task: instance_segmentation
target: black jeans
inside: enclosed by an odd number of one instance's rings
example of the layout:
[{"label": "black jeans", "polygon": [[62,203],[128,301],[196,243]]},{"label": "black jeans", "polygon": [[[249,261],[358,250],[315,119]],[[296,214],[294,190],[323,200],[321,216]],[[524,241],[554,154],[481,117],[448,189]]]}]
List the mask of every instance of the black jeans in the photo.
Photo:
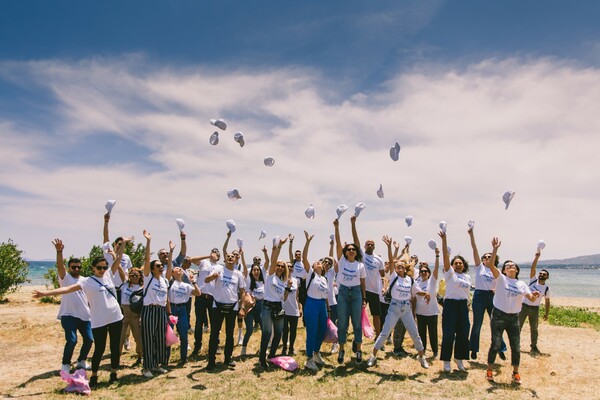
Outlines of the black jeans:
[{"label": "black jeans", "polygon": [[212,311],[213,299],[211,295],[204,294],[195,298],[194,305],[196,318],[194,330],[194,337],[195,341],[194,346],[194,351],[200,351],[202,346],[202,342],[203,326],[208,325],[206,319],[207,312],[211,327],[213,323]]},{"label": "black jeans", "polygon": [[467,300],[445,299],[442,314],[442,342],[441,347],[440,360],[445,361],[451,361],[453,350],[454,348],[454,358],[461,360],[468,360],[469,334],[470,327]]},{"label": "black jeans", "polygon": [[106,345],[107,334],[110,335],[110,343],[111,365],[111,370],[118,370],[120,363],[120,341],[122,326],[122,320],[100,327],[92,329],[93,339],[94,337],[94,352],[92,358],[92,372],[95,373],[98,371],[101,359],[104,353]]},{"label": "black jeans", "polygon": [[418,331],[423,343],[424,349],[425,351],[427,347],[427,332],[429,332],[429,338],[433,354],[438,355],[438,316],[436,315],[426,316],[417,314],[417,321]]},{"label": "black jeans", "polygon": [[[288,340],[288,334],[289,336],[289,349],[290,351],[294,350],[294,346],[296,337],[299,317],[297,316],[291,316],[285,315],[284,320],[282,336],[283,352],[286,352],[287,348]],[[272,349],[271,353],[275,353],[276,349]]]},{"label": "black jeans", "polygon": [[488,364],[493,364],[497,354],[500,350],[502,342],[502,336],[504,331],[506,330],[508,337],[511,350],[511,366],[519,366],[520,360],[520,330],[519,326],[518,313],[512,314],[507,314],[496,308],[492,309],[491,326],[492,340],[488,355]]},{"label": "black jeans", "polygon": [[215,363],[216,356],[219,340],[219,336],[223,321],[225,321],[226,334],[226,338],[224,352],[224,358],[225,364],[231,360],[234,344],[234,330],[236,323],[238,312],[233,310],[225,314],[217,308],[212,308],[212,314],[209,345],[208,360],[209,365]]}]

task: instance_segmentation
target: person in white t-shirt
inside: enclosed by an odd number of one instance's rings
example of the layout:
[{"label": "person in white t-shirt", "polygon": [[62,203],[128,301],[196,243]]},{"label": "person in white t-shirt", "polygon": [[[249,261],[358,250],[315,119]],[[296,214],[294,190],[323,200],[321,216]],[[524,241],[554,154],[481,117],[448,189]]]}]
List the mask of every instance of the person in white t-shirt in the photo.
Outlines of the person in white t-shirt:
[{"label": "person in white t-shirt", "polygon": [[293,356],[297,354],[294,347],[297,334],[297,329],[299,320],[303,315],[303,309],[299,299],[300,288],[303,280],[293,276],[294,265],[290,262],[286,262],[286,267],[288,271],[288,276],[292,281],[289,293],[282,305],[284,313],[284,320],[282,332],[282,351],[281,355],[285,356],[286,355]]},{"label": "person in white t-shirt", "polygon": [[517,280],[520,269],[518,265],[509,259],[505,261],[502,268],[502,273],[495,267],[495,260],[497,256],[497,251],[501,244],[496,236],[492,240],[492,260],[490,264],[490,268],[495,279],[494,307],[491,319],[491,327],[492,339],[487,359],[488,367],[486,373],[486,379],[493,382],[494,378],[492,370],[496,355],[500,349],[503,332],[507,331],[511,352],[511,364],[513,368],[512,379],[513,383],[518,384],[522,383],[519,371],[520,357],[520,331],[518,317],[522,307],[522,302],[524,297],[534,302],[541,294],[537,291],[532,292],[525,282]]},{"label": "person in white t-shirt", "polygon": [[141,364],[143,353],[142,348],[141,323],[140,314],[131,311],[130,306],[130,298],[133,293],[139,290],[143,287],[143,273],[141,269],[133,267],[129,270],[128,279],[121,287],[121,306],[124,317],[121,335],[121,343],[120,348],[123,349],[125,342],[129,337],[128,331],[130,330],[133,335],[136,345],[136,349],[135,349],[138,359],[134,365]]},{"label": "person in white t-shirt", "polygon": [[240,355],[243,357],[246,356],[246,348],[250,338],[254,330],[254,324],[258,316],[259,327],[262,323],[260,316],[262,310],[265,291],[265,283],[262,269],[260,264],[262,260],[258,257],[254,257],[250,271],[246,279],[247,291],[252,297],[254,301],[254,306],[247,314],[244,319],[245,321],[246,331],[244,336]]},{"label": "person in white t-shirt", "polygon": [[[364,265],[362,262],[362,255],[358,243],[350,243],[342,247],[339,230],[339,222],[337,218],[333,221],[335,232],[336,249],[338,261],[336,268],[338,287],[338,337],[339,349],[337,362],[340,364],[344,364],[345,346],[350,318],[352,321],[354,336],[353,347],[357,363],[362,363],[362,322],[361,318],[362,314],[362,309],[367,305],[366,294],[366,274]],[[352,216],[351,221],[356,219],[356,216]]]},{"label": "person in white t-shirt", "polygon": [[436,299],[439,264],[439,250],[436,246],[435,251],[435,266],[433,272],[429,269],[428,263],[424,262],[419,263],[419,277],[421,278],[416,281],[420,289],[430,294],[432,301],[427,301],[422,297],[415,297],[415,311],[417,322],[419,335],[423,342],[424,350],[426,350],[427,344],[427,335],[429,331],[429,337],[433,358],[437,358],[438,352],[438,317],[439,311]]},{"label": "person in white t-shirt", "polygon": [[538,248],[533,261],[530,272],[530,276],[529,287],[531,291],[538,291],[541,295],[533,302],[524,297],[521,311],[519,315],[519,325],[521,331],[527,318],[529,318],[529,322],[531,333],[531,349],[530,354],[535,355],[541,354],[537,346],[539,317],[540,312],[541,298],[543,296],[545,300],[545,311],[543,319],[547,321],[550,307],[550,289],[546,282],[549,278],[549,272],[543,268],[536,278],[536,271],[537,263],[541,254],[541,249]]},{"label": "person in white t-shirt", "polygon": [[387,235],[382,238],[388,249],[388,254],[389,264],[394,266],[395,271],[391,274],[390,278],[391,282],[388,289],[389,297],[391,297],[390,305],[383,328],[374,345],[373,352],[368,361],[367,365],[371,367],[375,365],[377,360],[377,352],[382,349],[388,336],[390,335],[398,320],[402,320],[405,327],[409,333],[418,352],[418,360],[423,368],[429,367],[424,355],[424,346],[418,332],[417,326],[412,311],[412,298],[416,296],[422,296],[428,304],[431,299],[430,294],[419,287],[412,277],[406,274],[406,270],[413,267],[404,260],[394,260],[391,249],[392,245],[392,241]]},{"label": "person in white t-shirt", "polygon": [[[83,341],[77,361],[76,365],[76,369],[90,369],[86,361],[93,342],[93,338],[90,317],[90,311],[87,298],[84,292],[80,290],[62,296],[59,312],[57,317],[60,321],[65,333],[66,342],[64,347],[61,368],[60,370],[70,374],[70,368],[71,360],[77,341],[77,330],[81,334]],[[82,267],[81,261],[77,258],[71,258],[68,262],[68,273],[65,268],[63,256],[64,245],[60,239],[56,239],[52,242],[56,250],[56,258],[57,272],[60,286],[65,287],[76,283],[80,283],[85,278],[79,275]]]},{"label": "person in white t-shirt", "polygon": [[181,267],[175,267],[172,272],[173,278],[169,290],[169,299],[171,314],[178,317],[176,326],[180,339],[180,360],[177,366],[181,367],[187,363],[188,341],[188,334],[189,322],[187,318],[187,304],[192,296],[199,296],[200,290],[196,282],[195,278],[191,278],[190,283],[186,283],[183,279],[186,274]]},{"label": "person in white t-shirt", "polygon": [[121,245],[117,247],[116,259],[110,268],[103,257],[97,257],[92,260],[93,275],[69,286],[47,291],[34,291],[34,297],[39,298],[45,296],[72,293],[81,290],[85,293],[90,307],[91,326],[95,344],[95,348],[92,358],[92,374],[90,378],[90,388],[96,387],[98,382],[98,373],[100,362],[105,350],[107,334],[110,336],[111,368],[109,383],[117,382],[117,372],[120,362],[120,339],[123,315],[118,302],[116,290],[112,277],[118,271],[121,275],[121,279],[125,279],[123,270],[120,263],[126,244],[131,239],[126,237]]},{"label": "person in white t-shirt", "polygon": [[468,360],[469,332],[470,326],[468,308],[468,301],[471,284],[471,279],[468,273],[468,263],[462,256],[456,255],[450,261],[447,243],[446,232],[440,232],[439,235],[442,240],[442,252],[444,260],[444,277],[446,284],[442,315],[442,341],[440,358],[443,362],[443,368],[445,372],[451,372],[451,366],[450,362],[454,348],[454,356],[457,367],[460,371],[466,371],[463,360]]},{"label": "person in white t-shirt", "polygon": [[141,315],[143,348],[143,375],[148,378],[154,377],[152,372],[164,373],[168,371],[162,367],[167,365],[169,360],[169,353],[166,343],[166,329],[168,321],[167,315],[170,311],[168,301],[168,288],[172,273],[172,258],[175,245],[169,241],[169,253],[167,257],[167,271],[163,275],[164,265],[160,258],[150,261],[151,247],[151,234],[144,229],[143,234],[146,239],[146,247],[143,276],[144,294],[143,306]]}]

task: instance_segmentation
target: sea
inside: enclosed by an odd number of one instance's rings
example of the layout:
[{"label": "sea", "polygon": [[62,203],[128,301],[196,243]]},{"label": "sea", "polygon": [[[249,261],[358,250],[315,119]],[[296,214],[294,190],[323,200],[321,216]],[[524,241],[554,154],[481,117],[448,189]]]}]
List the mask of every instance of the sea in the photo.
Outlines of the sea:
[{"label": "sea", "polygon": [[[567,266],[549,266],[537,267],[538,271],[543,268],[549,271],[550,277],[547,283],[550,287],[552,296],[561,297],[592,298],[600,298],[600,266],[578,265],[569,265]],[[52,261],[29,261],[29,277],[30,282],[26,285],[50,285],[50,283],[44,276],[48,269],[56,264]],[[518,278],[528,283],[530,270],[528,267],[522,267]],[[473,267],[468,273],[470,273],[474,283]]]}]

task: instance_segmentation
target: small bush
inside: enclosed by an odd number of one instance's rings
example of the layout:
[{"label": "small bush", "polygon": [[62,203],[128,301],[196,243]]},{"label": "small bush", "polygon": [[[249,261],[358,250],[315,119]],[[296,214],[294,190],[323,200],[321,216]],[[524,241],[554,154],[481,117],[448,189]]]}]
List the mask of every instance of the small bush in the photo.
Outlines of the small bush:
[{"label": "small bush", "polygon": [[550,324],[554,325],[572,327],[591,327],[597,330],[600,330],[600,314],[585,308],[573,307],[551,307],[548,320]]},{"label": "small bush", "polygon": [[19,285],[29,281],[27,278],[29,271],[29,263],[23,259],[22,254],[23,253],[13,241],[9,238],[8,242],[2,242],[0,245],[0,300],[3,299],[6,294],[14,292],[18,289]]}]

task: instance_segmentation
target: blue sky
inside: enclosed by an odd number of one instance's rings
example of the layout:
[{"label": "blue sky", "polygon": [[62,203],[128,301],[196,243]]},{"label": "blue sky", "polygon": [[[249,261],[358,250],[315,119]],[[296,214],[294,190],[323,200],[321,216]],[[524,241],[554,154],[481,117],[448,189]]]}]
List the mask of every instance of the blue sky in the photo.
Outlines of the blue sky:
[{"label": "blue sky", "polygon": [[[103,204],[109,198],[118,199],[110,233],[140,236],[143,228],[151,230],[160,246],[176,236],[174,217],[186,219],[192,254],[202,254],[223,241],[225,220],[233,218],[252,255],[265,243],[256,241],[262,228],[272,237],[290,232],[300,237],[304,228],[317,235],[312,255],[318,258],[325,250],[337,204],[364,201],[368,207],[359,219],[362,241],[388,233],[401,241],[405,235],[413,236],[413,251],[428,259],[427,240],[436,237],[437,222],[447,219],[454,251],[470,256],[465,223],[474,218],[481,248],[485,247],[494,233],[504,240],[504,253],[518,260],[529,260],[540,237],[548,243],[544,258],[558,258],[597,253],[595,234],[600,166],[594,151],[600,143],[596,108],[600,97],[600,6],[597,2],[531,1],[332,1],[328,2],[234,1],[127,1],[7,1],[0,3],[0,237],[13,239],[34,259],[53,257],[50,239],[61,236],[72,254],[83,254],[101,239]],[[210,118],[225,118],[229,124],[218,146],[209,146]],[[518,192],[509,210],[502,209],[501,194],[509,188]],[[402,145],[401,159],[395,164],[386,154],[396,140]],[[242,200],[230,202],[224,194],[234,186],[242,191]],[[240,148],[230,136],[237,131],[245,132],[247,146]],[[317,219],[308,221],[302,213],[309,204],[315,204]],[[276,157],[275,167],[267,168],[261,162],[267,154]],[[416,218],[410,229],[401,222],[407,214]],[[374,195],[380,183],[384,185],[385,200]],[[343,234],[348,237],[348,213],[342,223]]]}]

